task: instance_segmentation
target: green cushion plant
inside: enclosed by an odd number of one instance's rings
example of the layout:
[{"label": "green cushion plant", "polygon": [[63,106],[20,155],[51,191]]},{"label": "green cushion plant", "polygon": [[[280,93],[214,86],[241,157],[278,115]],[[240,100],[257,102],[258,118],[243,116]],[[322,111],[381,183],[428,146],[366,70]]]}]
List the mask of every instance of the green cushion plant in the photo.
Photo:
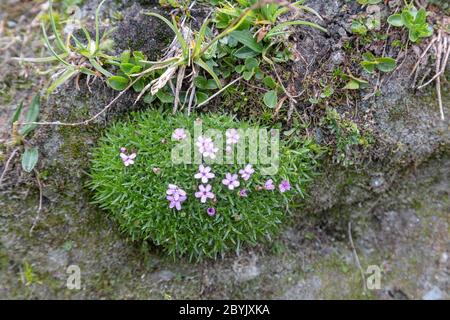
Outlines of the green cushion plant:
[{"label": "green cushion plant", "polygon": [[[293,198],[302,196],[306,185],[310,180],[316,165],[318,146],[310,140],[302,140],[291,143],[283,140],[279,142],[279,162],[278,171],[271,175],[262,175],[267,165],[256,164],[249,159],[249,143],[245,145],[246,154],[244,163],[235,160],[228,164],[212,163],[205,153],[200,159],[205,167],[199,169],[199,163],[183,164],[174,164],[171,156],[172,150],[194,139],[194,124],[202,124],[204,137],[208,139],[207,130],[211,128],[234,134],[250,127],[264,129],[255,124],[239,121],[225,115],[204,116],[200,119],[183,115],[167,116],[155,111],[132,115],[131,120],[114,124],[100,141],[99,146],[94,150],[90,186],[94,191],[95,202],[108,211],[112,217],[118,221],[120,228],[134,240],[150,240],[157,245],[162,246],[168,254],[174,257],[186,256],[191,260],[198,260],[206,257],[216,258],[231,250],[236,251],[247,245],[254,245],[263,240],[270,240],[278,232],[294,203]],[[212,137],[216,153],[220,149],[226,154],[226,146],[235,148],[231,137],[224,135],[223,146],[218,138]],[[201,172],[206,166],[212,170],[204,170],[207,177],[200,179]],[[239,186],[231,187],[235,182],[233,178],[237,178]],[[242,133],[238,140],[247,141]],[[198,147],[193,141],[191,152]],[[274,130],[267,130],[269,136],[273,136]],[[252,170],[247,165],[247,161],[252,163]]]}]

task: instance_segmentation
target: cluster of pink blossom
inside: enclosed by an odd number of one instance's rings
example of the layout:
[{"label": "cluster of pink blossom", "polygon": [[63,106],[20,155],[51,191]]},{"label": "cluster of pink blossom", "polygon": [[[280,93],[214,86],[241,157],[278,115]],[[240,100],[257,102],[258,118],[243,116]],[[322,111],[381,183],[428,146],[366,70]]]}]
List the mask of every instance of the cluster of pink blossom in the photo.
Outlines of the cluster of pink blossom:
[{"label": "cluster of pink blossom", "polygon": [[214,144],[211,138],[207,137],[200,136],[197,141],[196,144],[200,153],[201,153],[204,158],[208,158],[215,159],[218,148],[214,146]]},{"label": "cluster of pink blossom", "polygon": [[[200,164],[198,172],[194,176],[195,179],[199,179],[203,183],[198,186],[198,190],[194,196],[199,199],[201,203],[205,203],[209,200],[215,201],[216,197],[212,190],[212,185],[207,182],[216,177],[212,171],[211,167]],[[222,180],[222,184],[226,186],[230,191],[240,186],[239,177],[247,182],[255,171],[250,163],[238,171],[239,174],[227,172]],[[175,184],[169,184],[166,193],[166,198],[169,202],[169,208],[174,208],[179,211],[183,202],[188,198],[186,192]],[[196,144],[200,153],[206,158],[214,159],[218,150],[215,146],[211,138],[200,136]],[[240,138],[236,129],[230,129],[226,131],[226,138],[227,150],[234,144],[238,143]],[[120,157],[126,167],[133,164],[136,157],[136,152],[128,154],[126,148],[122,147],[120,150]],[[188,136],[183,128],[177,128],[172,134],[173,139],[179,141],[183,140]],[[268,179],[263,186],[256,187],[257,190],[266,190],[271,191],[276,189],[272,179]],[[288,180],[282,180],[278,187],[280,192],[283,193],[292,189]],[[242,189],[237,193],[241,197],[247,197],[249,189]],[[210,216],[214,216],[217,210],[213,207],[209,207],[206,212]]]},{"label": "cluster of pink blossom", "polygon": [[173,208],[175,207],[178,211],[181,210],[181,205],[187,198],[186,192],[184,190],[173,184],[169,184],[166,193],[167,196],[166,199],[169,200],[169,208]]}]

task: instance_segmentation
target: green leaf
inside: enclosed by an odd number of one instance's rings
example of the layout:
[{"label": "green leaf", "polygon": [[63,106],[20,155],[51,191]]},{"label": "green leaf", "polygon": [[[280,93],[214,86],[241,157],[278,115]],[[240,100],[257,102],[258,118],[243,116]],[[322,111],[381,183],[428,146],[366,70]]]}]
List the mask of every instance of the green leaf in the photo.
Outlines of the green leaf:
[{"label": "green leaf", "polygon": [[356,81],[352,79],[352,80],[349,81],[343,89],[354,90],[356,90],[360,88],[360,84]]},{"label": "green leaf", "polygon": [[122,52],[120,56],[120,61],[123,63],[128,63],[130,59],[131,55],[130,50],[126,50]]},{"label": "green leaf", "polygon": [[159,90],[156,94],[156,95],[161,102],[164,103],[173,103],[174,101],[174,96],[171,94],[170,94],[163,90]]},{"label": "green leaf", "polygon": [[358,3],[362,5],[369,5],[369,4],[371,5],[380,3],[383,0],[357,0]]},{"label": "green leaf", "polygon": [[22,167],[24,171],[28,172],[28,173],[32,171],[36,165],[39,157],[38,149],[39,148],[35,147],[30,149],[26,148],[22,156],[21,161]]},{"label": "green leaf", "polygon": [[390,25],[397,27],[401,27],[403,26],[403,22],[401,14],[394,14],[390,16],[389,16],[387,20]]},{"label": "green leaf", "polygon": [[266,92],[263,98],[263,100],[266,106],[270,108],[275,108],[277,104],[278,100],[277,92],[275,90],[271,90],[271,91]]},{"label": "green leaf", "polygon": [[222,85],[217,75],[210,66],[203,61],[203,60],[199,58],[194,62],[210,74],[215,81],[218,87],[222,89]]},{"label": "green leaf", "polygon": [[274,36],[278,34],[281,34],[283,29],[289,26],[294,25],[302,25],[309,26],[315,28],[324,32],[327,32],[327,30],[319,25],[311,22],[300,20],[296,20],[294,21],[289,21],[282,23],[279,24],[274,27],[266,34],[265,39],[267,39]]},{"label": "green leaf", "polygon": [[156,99],[156,95],[152,95],[149,93],[145,95],[144,100],[143,98],[144,103],[149,104],[150,104]]},{"label": "green leaf", "polygon": [[243,46],[243,47],[235,51],[234,56],[240,59],[245,59],[250,57],[254,57],[259,55],[259,53],[253,50],[246,46]]},{"label": "green leaf", "polygon": [[251,71],[259,66],[259,61],[257,59],[250,57],[245,60],[245,68],[249,71]]},{"label": "green leaf", "polygon": [[100,10],[102,6],[106,0],[102,0],[96,9],[95,16],[95,50],[99,50],[98,49],[100,45],[100,39],[99,22],[99,18]]},{"label": "green leaf", "polygon": [[415,17],[415,19],[414,23],[417,25],[421,25],[426,23],[427,12],[426,11],[424,8],[421,8],[417,13]]},{"label": "green leaf", "polygon": [[111,76],[113,77],[109,77],[107,81],[111,88],[118,91],[122,91],[128,87],[129,81],[127,78],[120,76]]},{"label": "green leaf", "polygon": [[[26,116],[25,121],[26,122],[36,122],[38,119],[40,111],[40,97],[39,95],[35,95],[32,101]],[[35,124],[27,124],[22,127],[19,131],[20,134],[24,137],[35,129],[37,125]]]},{"label": "green leaf", "polygon": [[193,53],[194,58],[195,57],[197,57],[201,51],[201,48],[204,41],[207,28],[209,21],[208,19],[205,19],[195,39],[195,45]]},{"label": "green leaf", "polygon": [[396,67],[396,60],[392,58],[388,57],[382,57],[377,59],[377,69],[383,72],[389,72],[393,71]]},{"label": "green leaf", "polygon": [[144,89],[145,85],[145,83],[144,79],[140,78],[142,79],[140,79],[133,84],[133,88],[135,92],[140,92]]},{"label": "green leaf", "polygon": [[368,61],[372,62],[376,60],[376,57],[370,52],[366,52],[362,54],[363,59]]},{"label": "green leaf", "polygon": [[230,36],[242,44],[254,51],[258,53],[262,53],[263,49],[262,43],[258,43],[249,30],[236,30],[231,33]]},{"label": "green leaf", "polygon": [[49,17],[51,24],[52,30],[55,36],[56,43],[59,49],[67,53],[69,53],[69,51],[62,40],[60,35],[57,29],[55,19],[52,8],[53,4],[53,1],[51,0],[49,2]]},{"label": "green leaf", "polygon": [[246,70],[248,71],[244,71],[243,74],[243,78],[247,81],[248,81],[253,77],[254,73],[254,71],[252,70],[250,71]]},{"label": "green leaf", "polygon": [[19,119],[23,109],[23,102],[21,102],[17,108],[12,118],[11,119],[11,123],[17,122]]},{"label": "green leaf", "polygon": [[205,93],[200,91],[197,91],[195,95],[196,95],[197,103],[198,104],[199,104],[207,100],[209,96]]},{"label": "green leaf", "polygon": [[69,68],[53,82],[47,90],[47,95],[51,94],[54,90],[63,84],[79,72],[78,70],[70,68]]},{"label": "green leaf", "polygon": [[352,33],[361,35],[365,35],[367,32],[367,27],[362,23],[358,21],[354,20],[355,21],[352,21],[351,29]]},{"label": "green leaf", "polygon": [[264,78],[263,82],[265,85],[267,87],[271,89],[275,89],[277,87],[277,83],[276,82],[273,78],[274,77],[268,76]]},{"label": "green leaf", "polygon": [[141,71],[142,67],[138,65],[135,65],[131,63],[121,63],[120,66],[121,72],[122,70],[125,74],[130,75],[135,74]]},{"label": "green leaf", "polygon": [[199,76],[194,79],[194,84],[195,84],[197,88],[205,90],[212,90],[217,89],[217,85],[213,79],[206,79],[205,77]]},{"label": "green leaf", "polygon": [[235,67],[235,71],[240,74],[241,73],[244,71],[245,67],[244,65],[238,65]]},{"label": "green leaf", "polygon": [[95,69],[101,73],[106,77],[110,77],[113,76],[112,74],[101,66],[100,63],[97,62],[95,58],[90,58],[89,61]]},{"label": "green leaf", "polygon": [[362,60],[361,65],[368,73],[373,73],[375,71],[375,67],[377,64],[377,62],[369,61],[363,61]]},{"label": "green leaf", "polygon": [[403,10],[401,15],[402,19],[402,23],[409,29],[413,26],[414,22],[414,17],[410,12],[409,10]]}]

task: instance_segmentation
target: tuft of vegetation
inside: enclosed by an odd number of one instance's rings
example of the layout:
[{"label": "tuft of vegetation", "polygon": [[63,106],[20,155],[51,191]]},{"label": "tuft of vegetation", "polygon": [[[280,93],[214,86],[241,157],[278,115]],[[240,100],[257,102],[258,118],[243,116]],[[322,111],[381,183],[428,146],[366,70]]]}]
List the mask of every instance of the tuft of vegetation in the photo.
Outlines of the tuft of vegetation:
[{"label": "tuft of vegetation", "polygon": [[46,70],[46,73],[52,73],[54,80],[47,90],[47,94],[51,94],[54,90],[71,79],[83,74],[88,76],[87,83],[89,83],[89,77],[110,77],[113,75],[103,67],[103,65],[114,58],[105,53],[112,48],[113,43],[108,37],[112,29],[100,35],[99,18],[99,14],[101,7],[106,0],[103,0],[97,8],[95,15],[95,33],[93,38],[85,26],[81,26],[81,30],[85,39],[83,40],[74,34],[74,28],[76,27],[68,22],[63,33],[60,30],[61,27],[57,20],[57,15],[53,13],[52,5],[54,1],[49,1],[49,19],[54,39],[54,45],[50,39],[53,38],[48,35],[47,28],[43,22],[41,24],[43,35],[44,44],[51,54],[51,56],[40,58],[15,58],[19,61],[34,63],[58,63],[52,68]]},{"label": "tuft of vegetation", "polygon": [[345,167],[355,164],[353,160],[357,152],[356,146],[366,147],[371,144],[373,139],[371,135],[367,133],[363,134],[360,131],[357,124],[350,120],[346,119],[342,116],[333,108],[327,108],[325,116],[322,121],[322,124],[332,133],[335,138],[335,145],[333,159],[336,163],[340,163]]},{"label": "tuft of vegetation", "polygon": [[409,40],[416,43],[419,39],[431,36],[433,33],[433,29],[427,22],[427,11],[423,8],[417,10],[414,6],[410,5],[403,8],[402,12],[399,14],[394,14],[388,17],[388,23],[395,27],[404,27],[408,29],[409,35]]},{"label": "tuft of vegetation", "polygon": [[[271,176],[263,175],[265,165],[255,163],[249,154],[249,143],[246,143],[245,163],[253,163],[254,173],[245,181],[240,172],[246,165],[234,160],[227,164],[215,163],[204,156],[203,163],[210,167],[215,176],[206,183],[211,184],[214,196],[208,197],[204,204],[195,195],[202,183],[194,177],[199,171],[199,163],[177,164],[172,163],[171,152],[182,142],[173,139],[173,134],[181,134],[178,129],[184,129],[188,142],[193,135],[194,124],[202,123],[204,135],[208,137],[207,130],[214,129],[224,132],[230,129],[245,130],[249,128],[266,129],[256,124],[238,121],[227,115],[211,115],[198,118],[183,115],[171,116],[152,111],[145,113],[135,113],[130,115],[131,121],[115,123],[101,140],[93,155],[90,187],[94,192],[95,203],[107,211],[119,223],[121,230],[137,241],[150,240],[174,257],[185,256],[192,260],[221,257],[228,251],[240,251],[242,247],[256,244],[261,241],[270,240],[277,234],[289,212],[295,198],[304,196],[305,187],[312,178],[317,162],[319,147],[310,140],[304,139],[293,142],[279,141],[279,157],[274,161],[279,163],[279,170]],[[175,185],[186,192],[186,199],[181,201],[179,210],[166,199],[169,185]],[[226,173],[239,174],[239,186],[231,190],[223,183]],[[225,154],[225,147],[216,136],[211,136],[219,150]],[[285,190],[287,180],[291,187]],[[128,154],[120,156],[121,150]],[[194,141],[191,152],[196,148]]]}]

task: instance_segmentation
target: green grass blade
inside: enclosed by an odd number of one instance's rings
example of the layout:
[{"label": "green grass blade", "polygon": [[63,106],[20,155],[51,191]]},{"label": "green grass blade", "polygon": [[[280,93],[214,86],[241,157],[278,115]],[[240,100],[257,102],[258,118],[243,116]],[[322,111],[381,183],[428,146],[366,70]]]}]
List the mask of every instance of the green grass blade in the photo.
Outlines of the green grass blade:
[{"label": "green grass blade", "polygon": [[99,5],[96,10],[95,17],[95,39],[96,51],[98,50],[100,43],[99,23],[99,15],[101,7],[106,0],[103,0]]},{"label": "green grass blade", "polygon": [[53,91],[61,85],[63,84],[79,72],[79,71],[73,68],[69,68],[61,75],[55,80],[47,90],[47,95],[51,94]]},{"label": "green grass blade", "polygon": [[170,28],[175,34],[177,38],[178,42],[179,42],[184,54],[187,53],[187,49],[188,49],[186,42],[177,26],[175,22],[170,22],[169,20],[162,16],[156,13],[150,12],[145,12],[144,14],[155,17],[161,20],[169,26]]},{"label": "green grass blade", "polygon": [[279,24],[271,29],[267,34],[265,38],[268,39],[271,37],[275,36],[276,34],[280,34],[281,30],[288,26],[295,25],[303,25],[313,27],[324,32],[327,32],[327,30],[319,25],[311,22],[300,20],[297,20],[293,21],[289,21]]},{"label": "green grass blade", "polygon": [[[58,58],[54,56],[49,56],[51,57],[33,58],[21,58],[17,57],[13,58],[12,59],[17,61],[35,63],[46,63],[50,62],[59,61],[59,59]],[[61,59],[63,59],[69,55],[65,53],[58,56]]]},{"label": "green grass blade", "polygon": [[51,45],[46,32],[44,24],[41,24],[42,29],[44,38],[44,41],[50,51],[57,60],[66,65],[72,67],[72,65],[71,64],[67,62],[56,53]]},{"label": "green grass blade", "polygon": [[194,52],[193,55],[194,59],[198,56],[201,50],[201,46],[205,38],[205,36],[207,28],[209,21],[210,20],[206,19],[205,20],[202,25],[199,32],[196,37],[195,44]]},{"label": "green grass blade", "polygon": [[92,66],[98,71],[104,75],[109,78],[110,77],[114,75],[112,74],[101,66],[94,58],[89,59],[89,60]]},{"label": "green grass blade", "polygon": [[52,6],[53,4],[53,0],[50,0],[49,3],[49,12],[51,25],[54,35],[55,35],[56,43],[59,49],[67,53],[69,53],[69,51],[64,43],[61,38],[57,29],[55,19],[54,19]]}]

